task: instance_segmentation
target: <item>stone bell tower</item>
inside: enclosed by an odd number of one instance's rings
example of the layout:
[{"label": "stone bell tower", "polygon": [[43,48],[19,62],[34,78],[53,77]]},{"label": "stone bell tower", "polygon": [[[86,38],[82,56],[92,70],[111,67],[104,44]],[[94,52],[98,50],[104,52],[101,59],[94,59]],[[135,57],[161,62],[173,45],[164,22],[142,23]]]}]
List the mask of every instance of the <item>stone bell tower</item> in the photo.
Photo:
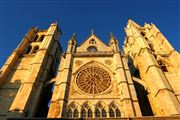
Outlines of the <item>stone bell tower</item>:
[{"label": "stone bell tower", "polygon": [[31,117],[35,116],[36,112],[38,108],[37,108],[40,103],[41,95],[43,89],[55,75],[57,67],[59,63],[59,57],[61,53],[61,48],[58,39],[62,32],[58,29],[57,23],[52,23],[47,30],[40,30],[37,28],[31,28],[17,48],[14,50],[3,66],[0,71],[0,118],[13,117]]},{"label": "stone bell tower", "polygon": [[123,48],[124,48],[125,54],[129,56],[129,61],[133,64],[134,68],[134,74],[139,73],[139,82],[142,82],[146,88],[146,89],[148,93],[147,95],[154,115],[159,116],[180,115],[180,68],[180,56],[178,52],[172,47],[168,41],[162,34],[154,24],[146,24],[143,26],[141,26],[137,24],[131,20],[129,20],[126,28],[125,29],[127,35]]},{"label": "stone bell tower", "polygon": [[81,45],[77,45],[75,34],[71,38],[68,43],[68,46],[66,51],[63,56],[62,54],[60,67],[58,71],[57,77],[53,79],[55,79],[54,90],[50,105],[50,108],[48,114],[49,118],[91,118],[109,118],[130,117],[141,116],[141,112],[139,106],[133,82],[131,77],[129,68],[127,64],[127,57],[121,53],[119,48],[117,39],[111,34],[110,39],[109,45],[104,44],[93,32]]}]

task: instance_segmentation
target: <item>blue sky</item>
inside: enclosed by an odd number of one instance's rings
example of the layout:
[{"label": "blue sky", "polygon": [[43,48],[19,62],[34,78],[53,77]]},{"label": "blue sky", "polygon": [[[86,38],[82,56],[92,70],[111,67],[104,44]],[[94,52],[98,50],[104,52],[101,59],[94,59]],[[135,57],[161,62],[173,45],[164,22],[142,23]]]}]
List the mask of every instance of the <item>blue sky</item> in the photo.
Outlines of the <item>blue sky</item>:
[{"label": "blue sky", "polygon": [[76,34],[77,40],[79,44],[87,38],[91,32],[91,29],[93,29],[96,35],[103,41],[107,44],[109,40],[109,33],[113,32],[114,34],[120,42],[120,46],[122,46],[125,36],[124,28],[127,23],[127,20],[130,18],[141,25],[144,25],[144,22],[150,23],[154,23],[161,31],[169,41],[176,50],[180,51],[180,2],[177,0],[119,0],[30,0],[32,1],[24,0],[0,0],[0,67],[2,66],[8,57],[21,41],[23,37],[28,30],[32,26],[37,26],[41,29],[47,29],[51,22],[57,21],[63,33],[60,39],[60,43],[62,44],[63,50],[65,50],[67,42],[74,32]]}]

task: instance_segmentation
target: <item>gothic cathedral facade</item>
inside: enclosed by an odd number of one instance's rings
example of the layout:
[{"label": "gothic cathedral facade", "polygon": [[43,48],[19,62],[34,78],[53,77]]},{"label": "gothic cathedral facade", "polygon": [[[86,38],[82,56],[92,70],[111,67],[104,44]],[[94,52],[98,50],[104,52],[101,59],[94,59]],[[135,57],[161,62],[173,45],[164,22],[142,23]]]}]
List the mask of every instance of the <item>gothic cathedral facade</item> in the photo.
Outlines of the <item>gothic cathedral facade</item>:
[{"label": "gothic cathedral facade", "polygon": [[61,35],[61,31],[58,27],[57,23],[52,23],[47,30],[40,30],[37,28],[31,28],[17,48],[12,53],[3,66],[0,71],[0,119],[5,119],[9,117],[16,117],[20,118],[25,117],[69,118],[111,118],[115,119],[122,118],[139,118],[146,116],[150,116],[154,118],[164,116],[169,117],[174,116],[180,118],[180,55],[170,44],[154,24],[147,24],[141,26],[129,19],[126,28],[125,27],[126,36],[123,47],[123,51],[120,50],[118,40],[111,32],[108,46],[104,43],[92,32],[88,38],[78,46],[75,34],[69,39],[66,52],[62,53],[61,45],[58,40]]}]

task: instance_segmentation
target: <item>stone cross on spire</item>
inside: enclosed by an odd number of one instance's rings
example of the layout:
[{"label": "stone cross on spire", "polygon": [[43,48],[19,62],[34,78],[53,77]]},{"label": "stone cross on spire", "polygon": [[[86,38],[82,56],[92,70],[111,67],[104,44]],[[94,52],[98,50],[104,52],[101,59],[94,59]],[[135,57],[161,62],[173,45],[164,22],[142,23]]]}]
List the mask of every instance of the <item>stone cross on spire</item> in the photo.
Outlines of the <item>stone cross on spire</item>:
[{"label": "stone cross on spire", "polygon": [[92,36],[94,33],[93,28],[91,31]]}]

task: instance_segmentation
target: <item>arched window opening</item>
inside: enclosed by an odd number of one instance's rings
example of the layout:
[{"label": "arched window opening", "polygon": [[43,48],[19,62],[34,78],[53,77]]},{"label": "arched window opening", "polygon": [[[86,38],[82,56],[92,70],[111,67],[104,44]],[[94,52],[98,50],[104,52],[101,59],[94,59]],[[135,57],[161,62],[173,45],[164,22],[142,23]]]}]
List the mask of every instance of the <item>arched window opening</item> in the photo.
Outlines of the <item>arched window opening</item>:
[{"label": "arched window opening", "polygon": [[34,39],[34,41],[37,41],[39,36],[37,34]]},{"label": "arched window opening", "polygon": [[97,109],[95,111],[95,117],[100,117],[100,111],[101,110]]},{"label": "arched window opening", "polygon": [[161,68],[163,72],[168,72],[166,65],[160,60],[159,59],[158,63]]},{"label": "arched window opening", "polygon": [[39,46],[35,46],[33,52],[33,53],[37,53],[38,49],[39,51]]},{"label": "arched window opening", "polygon": [[119,109],[117,107],[116,112],[116,117],[121,117],[121,115]]},{"label": "arched window opening", "polygon": [[75,108],[73,117],[76,118],[79,116],[79,113],[77,109],[76,110]]},{"label": "arched window opening", "polygon": [[115,117],[115,114],[113,109],[111,108],[110,107],[109,113],[110,117]]},{"label": "arched window opening", "polygon": [[110,106],[109,113],[110,117],[121,117],[121,116],[120,109],[119,111],[117,104],[118,106],[117,102],[116,105],[113,101],[113,104],[112,102]]},{"label": "arched window opening", "polygon": [[41,35],[40,39],[38,40],[41,42],[42,42],[45,36],[46,35]]},{"label": "arched window opening", "polygon": [[140,35],[145,36],[145,33],[143,32],[140,33],[142,34]]},{"label": "arched window opening", "polygon": [[92,116],[92,110],[90,109],[88,109],[88,117],[91,118]]},{"label": "arched window opening", "polygon": [[102,109],[102,117],[107,117],[107,115],[105,109]]},{"label": "arched window opening", "polygon": [[89,44],[96,44],[96,41],[93,39],[92,38],[89,42]]},{"label": "arched window opening", "polygon": [[93,46],[91,46],[87,48],[87,51],[90,52],[96,52],[97,50],[97,48]]},{"label": "arched window opening", "polygon": [[32,48],[32,46],[28,46],[27,50],[25,54],[29,54]]},{"label": "arched window opening", "polygon": [[70,118],[72,118],[72,110],[70,108],[67,113],[67,117]]},{"label": "arched window opening", "polygon": [[83,118],[87,117],[86,114],[86,110],[84,109],[82,109],[81,114],[82,119]]}]

